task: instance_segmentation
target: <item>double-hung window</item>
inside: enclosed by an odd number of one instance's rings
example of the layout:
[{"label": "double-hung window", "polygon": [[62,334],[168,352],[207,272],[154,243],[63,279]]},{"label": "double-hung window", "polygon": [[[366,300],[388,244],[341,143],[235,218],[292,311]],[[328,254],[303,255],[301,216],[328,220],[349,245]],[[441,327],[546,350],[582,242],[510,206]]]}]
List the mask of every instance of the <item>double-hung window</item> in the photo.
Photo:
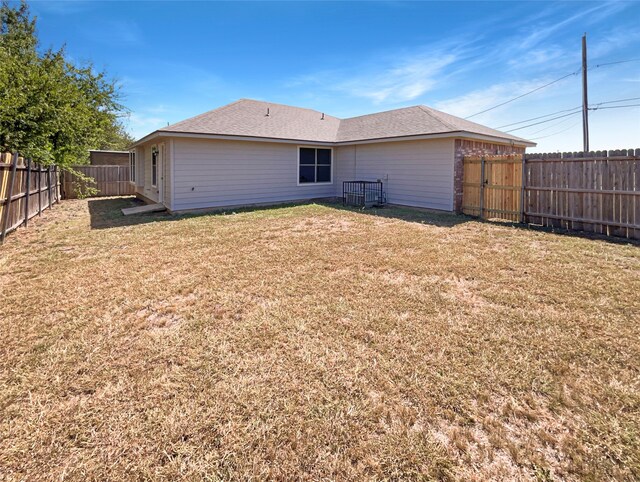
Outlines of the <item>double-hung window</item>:
[{"label": "double-hung window", "polygon": [[129,151],[130,174],[130,181],[134,183],[136,182],[136,164],[135,151],[131,151],[130,153]]},{"label": "double-hung window", "polygon": [[332,183],[331,173],[332,167],[332,150],[325,148],[299,147],[299,184],[316,183]]},{"label": "double-hung window", "polygon": [[157,168],[158,152],[154,145],[154,148],[152,149],[151,168],[151,183],[153,187],[157,187]]}]

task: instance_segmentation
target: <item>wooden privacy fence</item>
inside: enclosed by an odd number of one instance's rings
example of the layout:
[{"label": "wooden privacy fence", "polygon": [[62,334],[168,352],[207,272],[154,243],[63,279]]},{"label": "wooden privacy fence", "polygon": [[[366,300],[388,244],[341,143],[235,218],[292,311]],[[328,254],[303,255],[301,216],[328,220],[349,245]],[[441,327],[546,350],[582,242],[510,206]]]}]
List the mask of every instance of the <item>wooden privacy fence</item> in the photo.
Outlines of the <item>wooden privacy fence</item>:
[{"label": "wooden privacy fence", "polygon": [[85,192],[86,187],[94,187],[99,191],[91,196],[110,196],[131,195],[135,194],[135,188],[130,181],[130,166],[110,165],[84,166],[74,166],[73,169],[87,177],[93,178],[95,182],[87,182],[73,173],[66,171],[63,177],[63,189],[64,197],[69,199],[78,197],[78,193]]},{"label": "wooden privacy fence", "polygon": [[503,156],[472,156],[464,158],[463,197],[463,213],[484,218],[495,218],[636,239],[640,239],[640,149],[588,153],[534,154]]},{"label": "wooden privacy fence", "polygon": [[53,204],[60,201],[60,172],[57,166],[44,167],[21,157],[17,154],[1,153],[0,161],[0,243],[4,242],[6,235],[24,223],[26,227],[30,219],[37,215],[40,215],[45,208],[51,208]]}]

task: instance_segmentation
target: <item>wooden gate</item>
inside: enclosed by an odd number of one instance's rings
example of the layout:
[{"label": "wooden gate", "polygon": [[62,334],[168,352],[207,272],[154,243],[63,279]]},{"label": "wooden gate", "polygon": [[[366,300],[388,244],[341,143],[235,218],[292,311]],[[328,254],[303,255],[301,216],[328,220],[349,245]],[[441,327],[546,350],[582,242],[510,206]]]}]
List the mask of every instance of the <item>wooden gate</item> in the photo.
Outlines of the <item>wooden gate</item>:
[{"label": "wooden gate", "polygon": [[495,155],[493,156],[464,156],[463,194],[463,213],[485,219],[493,219],[497,218],[517,222],[523,221],[522,205],[524,192],[523,187],[523,155]]}]

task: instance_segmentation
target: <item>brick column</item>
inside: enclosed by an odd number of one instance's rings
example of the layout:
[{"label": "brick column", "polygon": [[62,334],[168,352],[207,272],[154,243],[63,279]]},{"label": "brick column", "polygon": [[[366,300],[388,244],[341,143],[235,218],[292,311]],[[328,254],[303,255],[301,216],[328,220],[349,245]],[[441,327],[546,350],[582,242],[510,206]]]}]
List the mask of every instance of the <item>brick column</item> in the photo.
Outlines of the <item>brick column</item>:
[{"label": "brick column", "polygon": [[463,160],[465,155],[473,155],[477,156],[488,155],[513,154],[522,154],[526,151],[524,147],[519,147],[506,144],[497,144],[486,142],[467,139],[456,139],[454,150],[454,211],[462,214],[464,165]]}]

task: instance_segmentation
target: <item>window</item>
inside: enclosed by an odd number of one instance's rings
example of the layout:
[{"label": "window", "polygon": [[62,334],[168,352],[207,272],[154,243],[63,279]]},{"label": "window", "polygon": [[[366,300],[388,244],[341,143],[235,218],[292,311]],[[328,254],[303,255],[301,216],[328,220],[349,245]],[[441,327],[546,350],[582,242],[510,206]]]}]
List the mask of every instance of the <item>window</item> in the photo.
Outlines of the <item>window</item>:
[{"label": "window", "polygon": [[332,149],[319,148],[299,147],[299,184],[314,183],[332,183],[331,174]]},{"label": "window", "polygon": [[151,171],[151,183],[153,187],[157,187],[157,165],[158,151],[155,145],[152,149]]},{"label": "window", "polygon": [[130,153],[129,151],[130,174],[130,180],[131,182],[135,183],[136,179],[136,166],[135,151],[131,151]]}]

